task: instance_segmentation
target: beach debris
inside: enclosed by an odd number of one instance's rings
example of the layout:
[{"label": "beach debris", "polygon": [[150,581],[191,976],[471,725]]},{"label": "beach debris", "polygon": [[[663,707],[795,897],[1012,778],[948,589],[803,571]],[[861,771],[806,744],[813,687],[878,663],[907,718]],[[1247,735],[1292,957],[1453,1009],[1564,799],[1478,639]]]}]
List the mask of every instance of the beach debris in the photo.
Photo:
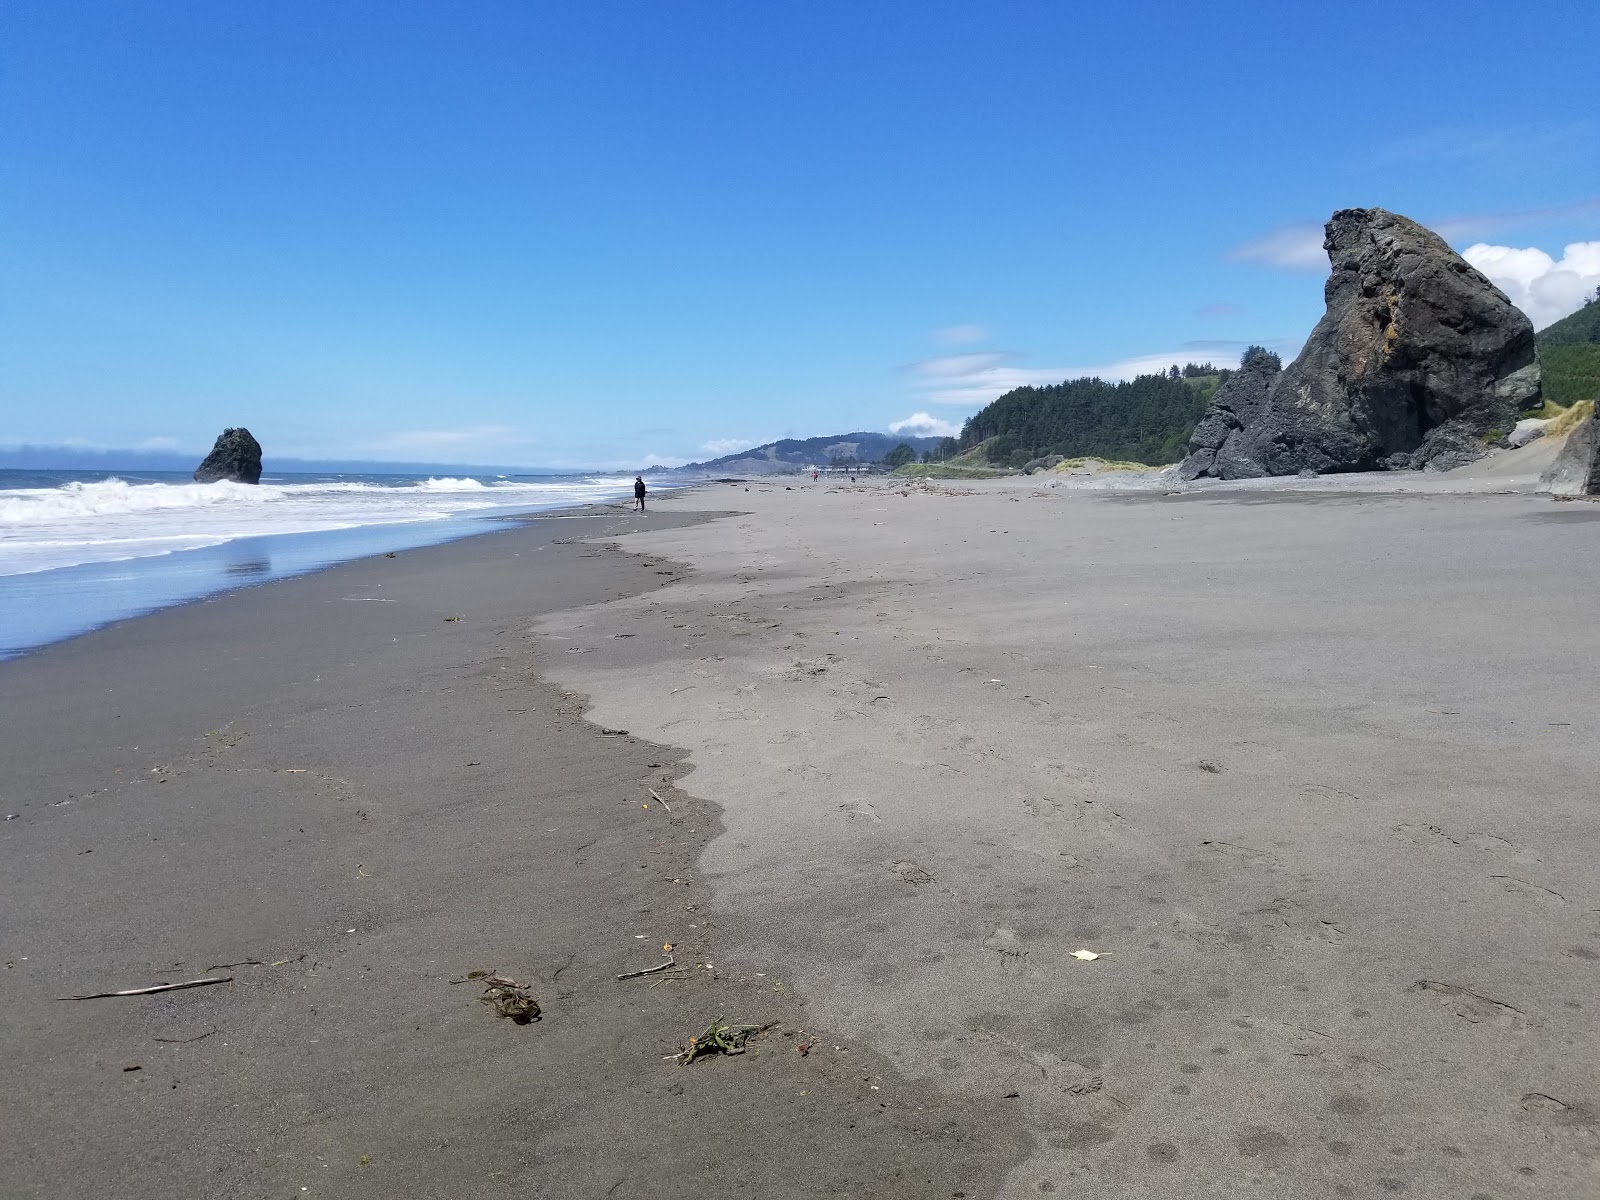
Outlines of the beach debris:
[{"label": "beach debris", "polygon": [[1200,770],[1208,773],[1219,774],[1223,772],[1223,767],[1215,761],[1202,759],[1197,764]]},{"label": "beach debris", "polygon": [[1101,953],[1092,951],[1085,949],[1078,949],[1071,952],[1071,957],[1083,961],[1094,961],[1100,957]]},{"label": "beach debris", "polygon": [[231,982],[232,976],[208,977],[177,983],[163,983],[147,987],[60,997],[55,999],[72,1001],[153,994],[163,992]]},{"label": "beach debris", "polygon": [[629,731],[625,729],[615,729],[602,727],[596,736],[603,737],[620,737],[629,735]]},{"label": "beach debris", "polygon": [[142,1071],[142,1066],[137,1064],[122,1067],[123,1073]]},{"label": "beach debris", "polygon": [[509,977],[492,972],[469,972],[469,978],[480,979],[484,986],[484,993],[479,997],[480,1001],[491,1006],[498,1016],[506,1018],[521,1026],[542,1018],[539,1004],[531,995],[528,985],[521,984]]},{"label": "beach debris", "polygon": [[228,969],[236,967],[251,965],[265,965],[263,960],[251,959],[247,959],[229,963],[219,964],[212,964],[205,969],[208,971],[212,971]]},{"label": "beach debris", "polygon": [[702,1033],[689,1039],[686,1048],[678,1054],[666,1057],[686,1065],[700,1058],[719,1054],[726,1055],[743,1054],[750,1039],[770,1028],[774,1023],[729,1025],[719,1016],[710,1023]]},{"label": "beach debris", "polygon": [[214,1026],[206,1032],[190,1038],[155,1038],[153,1040],[159,1043],[170,1044],[186,1044],[198,1041],[215,1034],[218,1030],[218,1026]]},{"label": "beach debris", "polygon": [[462,618],[459,616],[451,616],[443,618],[445,623],[452,623],[459,622]]},{"label": "beach debris", "polygon": [[677,966],[674,959],[670,958],[665,962],[653,967],[617,975],[619,981],[651,975]]},{"label": "beach debris", "polygon": [[653,798],[665,808],[669,813],[672,812],[669,804],[652,788],[647,788]]}]

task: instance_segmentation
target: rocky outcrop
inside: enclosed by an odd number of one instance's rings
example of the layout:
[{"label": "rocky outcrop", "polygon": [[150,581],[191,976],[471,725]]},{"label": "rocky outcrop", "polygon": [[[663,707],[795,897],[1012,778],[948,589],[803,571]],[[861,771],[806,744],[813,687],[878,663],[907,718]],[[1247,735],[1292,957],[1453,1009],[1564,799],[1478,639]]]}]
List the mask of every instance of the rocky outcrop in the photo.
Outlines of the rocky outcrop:
[{"label": "rocky outcrop", "polygon": [[1559,451],[1553,463],[1541,478],[1541,487],[1557,496],[1600,496],[1600,418],[1592,414],[1574,428]]},{"label": "rocky outcrop", "polygon": [[194,481],[202,483],[229,481],[258,485],[262,470],[262,447],[246,428],[226,428],[217,439],[211,451],[193,473]]},{"label": "rocky outcrop", "polygon": [[1497,289],[1435,234],[1406,218],[1378,208],[1337,211],[1324,228],[1332,272],[1325,286],[1326,311],[1293,364],[1271,375],[1263,363],[1247,379],[1245,366],[1221,387],[1193,434],[1181,475],[1231,479],[1295,474],[1456,467],[1483,454],[1485,434],[1502,435],[1515,425],[1520,411],[1540,402],[1540,383],[1532,323]]},{"label": "rocky outcrop", "polygon": [[1219,386],[1207,410],[1191,435],[1188,456],[1180,467],[1181,478],[1188,480],[1207,474],[1230,479],[1256,477],[1269,474],[1241,452],[1235,435],[1254,426],[1266,409],[1269,392],[1283,370],[1278,355],[1253,346],[1243,357],[1240,367]]}]

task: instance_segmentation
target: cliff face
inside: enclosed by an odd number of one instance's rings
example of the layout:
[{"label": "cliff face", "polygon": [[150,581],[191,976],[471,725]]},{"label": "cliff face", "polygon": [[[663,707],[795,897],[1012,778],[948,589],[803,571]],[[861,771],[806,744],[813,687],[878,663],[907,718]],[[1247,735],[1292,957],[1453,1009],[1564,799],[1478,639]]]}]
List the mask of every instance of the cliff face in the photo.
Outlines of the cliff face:
[{"label": "cliff face", "polygon": [[1327,310],[1293,363],[1265,384],[1257,377],[1248,391],[1227,397],[1221,389],[1195,432],[1183,470],[1184,477],[1244,478],[1271,475],[1458,466],[1482,454],[1482,434],[1512,428],[1520,410],[1540,403],[1539,370],[1531,322],[1506,297],[1435,234],[1404,217],[1378,208],[1337,211],[1327,225],[1324,245],[1333,269],[1325,288]]}]

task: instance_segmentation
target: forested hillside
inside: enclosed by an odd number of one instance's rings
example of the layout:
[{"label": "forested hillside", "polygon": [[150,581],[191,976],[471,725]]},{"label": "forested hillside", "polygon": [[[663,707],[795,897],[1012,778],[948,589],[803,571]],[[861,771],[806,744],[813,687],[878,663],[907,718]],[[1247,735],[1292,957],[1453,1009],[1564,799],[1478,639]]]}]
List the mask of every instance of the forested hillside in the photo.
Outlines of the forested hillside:
[{"label": "forested hillside", "polygon": [[1595,399],[1600,390],[1600,293],[1582,308],[1539,332],[1537,338],[1542,369],[1544,399],[1566,407],[1578,401]]},{"label": "forested hillside", "polygon": [[967,452],[992,438],[998,439],[987,448],[988,459],[1001,466],[1019,466],[1033,458],[1057,454],[1072,458],[1089,456],[1159,465],[1182,459],[1189,435],[1218,385],[1229,373],[1209,365],[1189,364],[1186,368],[1115,383],[1095,378],[1084,378],[1047,386],[1018,388],[998,398],[967,421],[957,444],[947,452]]}]

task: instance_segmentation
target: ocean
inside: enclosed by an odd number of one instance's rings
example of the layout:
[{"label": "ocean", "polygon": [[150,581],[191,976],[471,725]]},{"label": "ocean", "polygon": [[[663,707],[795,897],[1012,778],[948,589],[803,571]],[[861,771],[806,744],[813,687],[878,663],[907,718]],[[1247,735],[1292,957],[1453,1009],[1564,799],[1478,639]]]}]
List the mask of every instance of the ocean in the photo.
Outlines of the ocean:
[{"label": "ocean", "polygon": [[[127,618],[235,588],[300,574],[354,558],[437,543],[493,530],[492,518],[631,498],[632,479],[599,475],[439,476],[396,474],[264,474],[259,486],[230,483],[196,484],[182,473],[0,470],[0,659]],[[668,485],[647,480],[653,492]]]}]

